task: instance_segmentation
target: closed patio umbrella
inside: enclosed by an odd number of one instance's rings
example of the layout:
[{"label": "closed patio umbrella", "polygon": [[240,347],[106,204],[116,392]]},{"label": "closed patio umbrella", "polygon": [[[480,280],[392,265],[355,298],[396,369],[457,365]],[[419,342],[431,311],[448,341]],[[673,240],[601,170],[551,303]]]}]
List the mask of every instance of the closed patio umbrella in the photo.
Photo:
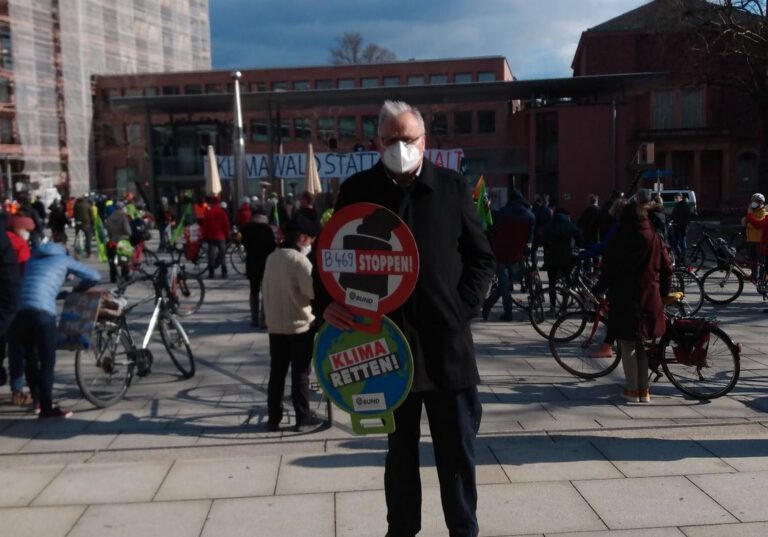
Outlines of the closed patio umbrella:
[{"label": "closed patio umbrella", "polygon": [[206,187],[205,185],[206,194],[210,196],[216,196],[221,192],[222,188],[216,160],[215,152],[213,146],[209,145],[207,149],[208,153],[208,167],[206,175]]},{"label": "closed patio umbrella", "polygon": [[313,194],[318,194],[322,192],[322,187],[316,163],[312,143],[308,144],[306,168],[305,171],[305,181],[304,190]]}]

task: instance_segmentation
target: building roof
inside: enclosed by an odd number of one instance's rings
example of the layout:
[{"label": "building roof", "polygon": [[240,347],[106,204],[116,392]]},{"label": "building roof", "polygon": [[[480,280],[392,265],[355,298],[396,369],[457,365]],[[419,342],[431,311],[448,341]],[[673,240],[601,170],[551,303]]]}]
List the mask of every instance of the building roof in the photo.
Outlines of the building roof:
[{"label": "building roof", "polygon": [[[378,106],[385,100],[402,100],[414,105],[470,102],[523,100],[533,98],[557,99],[573,98],[626,91],[656,82],[665,75],[661,73],[632,73],[628,74],[589,76],[551,79],[513,81],[480,82],[456,84],[317,90],[241,93],[243,111],[273,108],[292,109],[304,109],[322,106]],[[183,95],[121,97],[112,99],[111,104],[114,109],[139,112],[186,113],[193,111],[201,113],[232,112],[234,99],[232,94]]]},{"label": "building roof", "polygon": [[[627,31],[644,32],[664,32],[699,26],[703,20],[707,20],[717,16],[718,7],[705,0],[653,0],[641,6],[586,30],[586,32],[623,32]],[[747,23],[753,16],[737,10],[733,14],[736,19]]]}]

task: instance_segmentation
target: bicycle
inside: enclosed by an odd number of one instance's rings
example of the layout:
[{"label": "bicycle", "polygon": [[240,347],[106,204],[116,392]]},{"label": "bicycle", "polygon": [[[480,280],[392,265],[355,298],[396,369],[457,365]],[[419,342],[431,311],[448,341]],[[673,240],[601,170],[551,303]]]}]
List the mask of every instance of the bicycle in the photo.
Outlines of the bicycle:
[{"label": "bicycle", "polygon": [[[173,363],[185,380],[195,375],[195,363],[188,336],[173,310],[170,300],[171,290],[169,286],[169,264],[159,260],[156,264],[157,269],[154,274],[144,276],[152,281],[155,294],[123,309],[114,310],[113,316],[102,315],[97,319],[88,349],[77,351],[75,357],[75,375],[78,386],[84,397],[98,408],[109,407],[122,399],[129,388],[135,374],[142,378],[150,373],[155,359],[148,347],[155,330],[159,329],[162,342]],[[128,326],[127,316],[136,306],[155,300],[155,306],[140,347],[136,345]],[[117,287],[116,296],[120,297],[135,280],[131,280]]]},{"label": "bicycle", "polygon": [[758,262],[739,261],[734,250],[722,244],[720,246],[723,250],[717,266],[704,273],[702,280],[705,299],[714,304],[722,305],[730,303],[739,297],[743,291],[745,281],[752,283],[764,300],[768,298],[768,277]]},{"label": "bicycle", "polygon": [[[743,244],[743,234],[740,232],[731,233],[727,241],[723,238],[717,238],[708,232],[716,229],[702,224],[700,226],[702,230],[702,235],[696,243],[689,247],[686,253],[686,258],[688,266],[695,272],[699,272],[702,268],[712,260],[717,263],[721,260],[722,250],[722,243],[727,247],[733,248],[736,252],[735,243],[742,251],[745,247]],[[739,255],[744,258],[743,250]],[[710,253],[708,256],[707,249]]]},{"label": "bicycle", "polygon": [[[716,320],[701,318],[679,318],[666,314],[666,327],[664,335],[656,341],[647,343],[646,347],[649,357],[649,373],[655,383],[660,377],[659,368],[675,387],[683,393],[697,399],[711,399],[724,395],[733,389],[739,378],[741,345],[735,343],[718,325]],[[601,305],[596,312],[580,312],[567,314],[556,321],[550,333],[549,346],[554,358],[566,371],[580,378],[593,379],[607,375],[617,367],[621,360],[620,347],[614,344],[613,358],[597,358],[594,351],[605,342],[608,328],[605,314],[608,309],[607,302],[601,300]]]},{"label": "bicycle", "polygon": [[241,234],[237,228],[238,227],[233,227],[232,239],[228,245],[226,254],[233,269],[236,273],[243,275],[246,273],[246,253],[241,241]]}]

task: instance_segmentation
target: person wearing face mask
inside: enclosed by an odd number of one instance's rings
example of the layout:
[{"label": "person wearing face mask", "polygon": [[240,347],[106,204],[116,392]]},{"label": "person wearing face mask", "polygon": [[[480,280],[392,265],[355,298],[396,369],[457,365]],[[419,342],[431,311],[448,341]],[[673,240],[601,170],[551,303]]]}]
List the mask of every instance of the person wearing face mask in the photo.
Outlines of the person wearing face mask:
[{"label": "person wearing face mask", "polygon": [[[419,112],[405,102],[385,101],[379,115],[380,161],[370,169],[351,176],[340,186],[335,211],[358,201],[381,204],[400,216],[412,232],[418,246],[420,263],[418,283],[413,293],[400,308],[388,314],[404,333],[410,345],[414,362],[414,377],[411,390],[402,405],[394,411],[395,431],[388,436],[388,452],[385,465],[385,494],[387,506],[388,536],[393,537],[414,537],[421,529],[421,486],[419,472],[419,444],[422,407],[426,407],[439,479],[445,521],[450,535],[476,536],[478,532],[474,444],[482,412],[477,390],[479,379],[470,327],[470,319],[477,315],[495,269],[495,259],[476,213],[467,181],[455,171],[435,166],[424,157],[426,142],[423,118]],[[315,313],[338,329],[352,329],[354,317],[346,307],[330,298],[315,271]]]},{"label": "person wearing face mask", "polygon": [[291,396],[296,418],[296,431],[302,431],[319,426],[323,421],[309,410],[309,377],[315,331],[313,326],[314,316],[311,310],[311,302],[314,297],[312,279],[312,265],[307,255],[315,238],[319,232],[319,224],[298,214],[287,227],[286,237],[281,246],[267,257],[262,283],[262,293],[265,318],[269,335],[270,353],[270,372],[268,384],[268,413],[267,430],[278,431],[283,415],[282,401],[287,371],[291,369]]}]

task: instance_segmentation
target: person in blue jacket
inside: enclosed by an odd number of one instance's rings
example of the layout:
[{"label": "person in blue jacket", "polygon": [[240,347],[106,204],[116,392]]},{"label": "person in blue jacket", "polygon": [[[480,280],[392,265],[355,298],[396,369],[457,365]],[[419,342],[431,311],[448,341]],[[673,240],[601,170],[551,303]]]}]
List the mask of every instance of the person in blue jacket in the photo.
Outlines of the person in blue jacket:
[{"label": "person in blue jacket", "polygon": [[[71,416],[72,412],[53,404],[52,395],[58,333],[57,324],[56,298],[69,273],[83,280],[74,288],[77,292],[91,287],[101,280],[98,272],[71,258],[62,244],[53,242],[41,244],[33,250],[32,256],[26,265],[21,288],[21,299],[18,313],[9,331],[9,356],[21,356],[25,365],[27,380],[34,403],[40,407],[40,418],[65,418]],[[35,355],[39,360],[38,364]]]}]

